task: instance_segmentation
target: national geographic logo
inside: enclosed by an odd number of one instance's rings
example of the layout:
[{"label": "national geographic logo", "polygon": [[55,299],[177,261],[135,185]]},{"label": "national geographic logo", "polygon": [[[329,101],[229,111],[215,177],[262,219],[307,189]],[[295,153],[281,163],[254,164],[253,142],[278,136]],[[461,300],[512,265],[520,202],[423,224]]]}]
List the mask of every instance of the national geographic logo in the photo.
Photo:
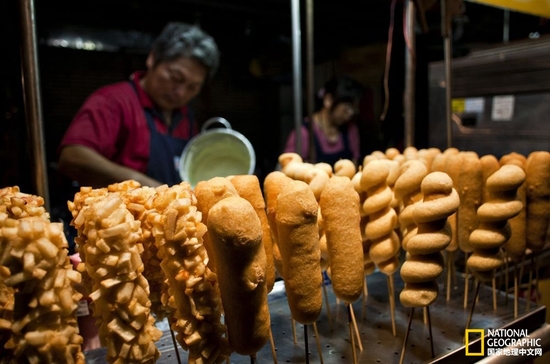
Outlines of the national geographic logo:
[{"label": "national geographic logo", "polygon": [[[465,329],[465,356],[527,356],[534,357],[543,355],[542,350],[542,338],[530,338],[528,330],[524,329]],[[480,347],[479,351],[472,351],[470,343],[471,336],[475,336],[475,340],[480,339]]]}]

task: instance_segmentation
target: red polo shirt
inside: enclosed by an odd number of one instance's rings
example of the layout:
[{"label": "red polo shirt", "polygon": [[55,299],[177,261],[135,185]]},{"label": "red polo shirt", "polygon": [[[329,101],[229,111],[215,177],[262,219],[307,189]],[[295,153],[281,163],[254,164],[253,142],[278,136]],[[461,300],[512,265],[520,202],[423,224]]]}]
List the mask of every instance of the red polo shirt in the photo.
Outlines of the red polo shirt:
[{"label": "red polo shirt", "polygon": [[[128,82],[121,82],[103,87],[95,91],[89,96],[75,116],[68,128],[60,144],[60,148],[69,145],[82,145],[90,148],[112,161],[144,173],[146,172],[149,158],[150,133],[144,112],[144,108],[153,108],[153,102],[141,87],[139,81],[145,72],[137,72],[131,75],[131,80],[134,84],[138,92],[138,98],[132,85]],[[172,136],[188,140],[199,132],[197,124],[189,118],[189,111],[187,105],[180,110],[182,118],[171,133]],[[161,133],[168,134],[168,126],[154,112],[154,117],[157,130]]]}]

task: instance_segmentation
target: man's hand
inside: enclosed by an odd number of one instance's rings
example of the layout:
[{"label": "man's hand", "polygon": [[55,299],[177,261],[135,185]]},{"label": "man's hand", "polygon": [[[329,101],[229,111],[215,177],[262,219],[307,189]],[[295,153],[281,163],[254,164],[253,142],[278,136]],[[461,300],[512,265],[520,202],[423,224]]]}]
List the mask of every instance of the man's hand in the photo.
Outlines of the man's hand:
[{"label": "man's hand", "polygon": [[159,181],[155,180],[140,172],[113,162],[98,153],[92,149],[84,146],[76,145],[70,145],[63,148],[60,155],[59,162],[59,170],[68,177],[76,181],[82,186],[89,186],[95,188],[107,187],[110,184],[127,180],[134,180],[138,182],[143,186],[155,187],[161,185]]}]

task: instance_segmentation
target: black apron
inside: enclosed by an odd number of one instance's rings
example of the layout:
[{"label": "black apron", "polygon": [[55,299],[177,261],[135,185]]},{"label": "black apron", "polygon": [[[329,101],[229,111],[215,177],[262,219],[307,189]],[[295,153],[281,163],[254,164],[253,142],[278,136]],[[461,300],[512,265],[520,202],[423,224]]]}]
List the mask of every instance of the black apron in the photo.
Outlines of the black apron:
[{"label": "black apron", "polygon": [[346,159],[353,160],[353,154],[350,147],[348,131],[348,127],[344,127],[340,129],[342,134],[343,140],[344,149],[339,152],[330,154],[323,151],[317,137],[316,133],[313,130],[316,158],[316,163],[324,162],[329,164],[333,166],[338,160],[342,159]]},{"label": "black apron", "polygon": [[[145,108],[144,112],[150,132],[150,140],[149,159],[146,174],[150,177],[155,179],[170,186],[178,184],[182,181],[179,172],[179,159],[188,140],[178,138],[171,135],[178,123],[183,119],[183,115],[178,115],[180,118],[174,118],[173,122],[170,126],[167,134],[159,133],[156,128],[154,118],[155,115],[162,120],[162,116],[157,111],[149,108]],[[190,112],[188,112],[189,126],[189,135],[192,136],[192,121]],[[139,98],[135,84],[131,82],[131,83]]]}]

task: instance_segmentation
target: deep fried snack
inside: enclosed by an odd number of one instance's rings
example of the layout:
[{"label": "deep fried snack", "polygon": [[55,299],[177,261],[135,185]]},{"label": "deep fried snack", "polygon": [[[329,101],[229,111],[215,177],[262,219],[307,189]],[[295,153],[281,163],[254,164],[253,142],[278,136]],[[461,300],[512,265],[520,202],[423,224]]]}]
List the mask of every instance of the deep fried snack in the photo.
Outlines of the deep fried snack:
[{"label": "deep fried snack", "polygon": [[409,240],[406,260],[401,268],[400,274],[406,285],[400,295],[400,301],[406,307],[422,307],[433,303],[437,297],[438,293],[437,279],[444,270],[444,261],[442,253],[451,242],[451,231],[448,217],[455,213],[460,203],[458,193],[453,187],[453,180],[445,172],[432,172],[423,179],[421,186],[423,197],[422,201],[414,204],[414,209],[412,213],[414,220],[418,227],[417,234]]},{"label": "deep fried snack", "polygon": [[262,227],[261,222],[250,202],[241,197],[228,197],[215,204],[210,211],[208,223],[208,233],[211,237],[212,245],[216,257],[220,289],[228,333],[229,342],[234,351],[242,355],[254,355],[269,341],[270,331],[270,315],[267,301],[266,256],[262,241]]},{"label": "deep fried snack", "polygon": [[[41,363],[86,363],[81,348],[83,340],[79,334],[76,313],[78,302],[82,295],[75,290],[75,285],[80,282],[81,274],[72,269],[68,256],[68,245],[61,223],[51,223],[42,217],[37,216],[21,217],[17,219],[9,218],[5,212],[0,212],[0,266],[5,286],[13,288],[14,296],[13,322],[11,324],[12,337],[4,346],[8,351],[12,349],[16,362]],[[5,329],[8,326],[6,322],[2,322]],[[10,272],[7,278],[6,270]]]},{"label": "deep fried snack", "polygon": [[347,303],[353,303],[360,297],[363,287],[363,257],[362,236],[360,227],[359,195],[355,190],[350,179],[345,176],[333,176],[327,183],[324,188],[319,202],[328,251],[328,263],[330,268],[332,285],[336,297]]},{"label": "deep fried snack", "polygon": [[295,320],[303,324],[309,324],[315,322],[321,313],[322,305],[322,277],[320,263],[319,238],[317,221],[318,209],[318,203],[312,191],[304,181],[294,180],[286,185],[278,195],[277,202],[276,222],[278,231],[278,241],[283,263],[283,275],[288,301],[292,316]]},{"label": "deep fried snack", "polygon": [[171,328],[177,333],[176,338],[179,344],[189,352],[189,363],[221,363],[232,353],[226,337],[227,329],[221,320],[222,310],[217,275],[208,268],[209,256],[203,243],[203,238],[207,231],[205,224],[201,222],[201,214],[197,208],[197,200],[188,183],[183,182],[158,192],[152,204],[157,212],[150,215],[153,226],[153,233],[157,246],[162,257],[161,267],[166,275],[169,288],[162,298],[164,303],[171,308]]},{"label": "deep fried snack", "polygon": [[116,193],[109,193],[89,201],[88,205],[84,206],[72,221],[84,243],[80,248],[80,252],[85,252],[82,264],[92,281],[91,306],[99,328],[99,335],[102,345],[107,346],[107,360],[112,363],[151,363],[156,361],[160,355],[155,343],[163,334],[154,326],[155,319],[151,312],[150,289],[147,281],[143,274],[144,267],[141,257],[144,247],[139,243],[140,235],[140,224],[128,210],[122,198]]},{"label": "deep fried snack", "polygon": [[525,173],[522,168],[511,164],[502,166],[487,179],[485,188],[490,192],[487,201],[480,206],[477,212],[477,217],[480,222],[478,228],[473,231],[468,239],[474,251],[467,261],[467,266],[481,282],[493,279],[495,269],[499,268],[504,262],[501,248],[511,236],[508,220],[519,214],[523,208],[523,204],[517,198],[517,190],[525,181]]}]

